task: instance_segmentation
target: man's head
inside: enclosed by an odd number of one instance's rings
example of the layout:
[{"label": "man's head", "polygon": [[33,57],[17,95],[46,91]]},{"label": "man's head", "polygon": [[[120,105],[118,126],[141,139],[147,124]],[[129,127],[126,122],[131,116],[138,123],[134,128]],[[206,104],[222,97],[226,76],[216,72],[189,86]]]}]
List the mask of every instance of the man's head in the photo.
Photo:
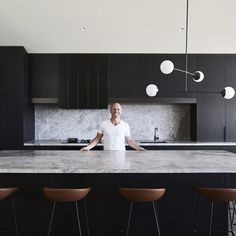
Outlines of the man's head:
[{"label": "man's head", "polygon": [[119,118],[122,112],[122,109],[120,104],[116,102],[114,102],[111,104],[110,111],[112,118]]}]

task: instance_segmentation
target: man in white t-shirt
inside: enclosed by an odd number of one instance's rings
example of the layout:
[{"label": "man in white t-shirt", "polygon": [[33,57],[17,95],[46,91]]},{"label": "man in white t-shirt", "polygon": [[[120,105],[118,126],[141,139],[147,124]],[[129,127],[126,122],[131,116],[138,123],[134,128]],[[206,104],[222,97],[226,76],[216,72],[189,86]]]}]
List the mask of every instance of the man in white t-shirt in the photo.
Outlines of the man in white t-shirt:
[{"label": "man in white t-shirt", "polygon": [[122,120],[120,118],[122,111],[121,105],[118,103],[112,103],[110,108],[111,118],[102,122],[99,128],[98,132],[96,136],[88,146],[81,149],[81,151],[88,151],[92,148],[97,145],[97,144],[104,136],[104,150],[126,150],[125,147],[125,141],[127,142],[129,146],[137,150],[141,151],[145,150],[145,149],[139,146],[130,136],[130,128],[128,124]]}]

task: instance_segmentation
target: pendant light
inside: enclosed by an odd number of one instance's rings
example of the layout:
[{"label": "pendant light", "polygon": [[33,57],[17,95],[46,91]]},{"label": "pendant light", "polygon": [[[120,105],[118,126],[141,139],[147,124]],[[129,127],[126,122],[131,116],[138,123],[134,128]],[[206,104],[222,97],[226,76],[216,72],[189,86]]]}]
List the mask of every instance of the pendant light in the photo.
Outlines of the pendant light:
[{"label": "pendant light", "polygon": [[[160,65],[160,69],[163,74],[169,74],[173,72],[174,71],[185,73],[185,88],[184,92],[194,92],[192,91],[188,91],[187,85],[188,75],[191,75],[194,82],[202,82],[204,79],[204,73],[200,71],[196,71],[192,73],[188,71],[188,22],[189,0],[187,0],[186,15],[186,20],[185,49],[185,70],[179,69],[174,67],[174,63],[172,61],[168,60],[164,60]],[[225,87],[222,91],[218,92],[214,92],[214,93],[218,93],[222,95],[222,97],[226,99],[230,99],[234,97],[235,96],[235,92],[234,88],[230,87]],[[151,97],[152,97],[156,96],[159,90],[158,86],[154,84],[149,84],[146,88],[146,94]],[[198,93],[202,93],[199,90]]]}]

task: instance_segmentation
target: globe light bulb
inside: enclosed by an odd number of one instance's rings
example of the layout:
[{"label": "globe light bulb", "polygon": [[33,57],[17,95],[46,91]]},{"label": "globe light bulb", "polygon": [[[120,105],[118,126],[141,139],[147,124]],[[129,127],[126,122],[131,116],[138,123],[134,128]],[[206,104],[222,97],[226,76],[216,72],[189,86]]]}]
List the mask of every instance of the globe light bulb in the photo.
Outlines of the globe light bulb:
[{"label": "globe light bulb", "polygon": [[225,87],[222,91],[221,93],[224,98],[227,99],[231,99],[235,96],[235,92],[234,88],[230,87]]},{"label": "globe light bulb", "polygon": [[195,82],[199,82],[203,81],[204,77],[204,76],[203,72],[199,71],[195,71],[197,72],[194,72],[193,79]]},{"label": "globe light bulb", "polygon": [[146,94],[151,97],[152,97],[156,96],[159,90],[157,86],[154,84],[149,84],[146,88]]},{"label": "globe light bulb", "polygon": [[161,63],[160,68],[161,72],[165,74],[169,74],[173,72],[174,68],[174,64],[170,61],[168,60],[166,60]]}]

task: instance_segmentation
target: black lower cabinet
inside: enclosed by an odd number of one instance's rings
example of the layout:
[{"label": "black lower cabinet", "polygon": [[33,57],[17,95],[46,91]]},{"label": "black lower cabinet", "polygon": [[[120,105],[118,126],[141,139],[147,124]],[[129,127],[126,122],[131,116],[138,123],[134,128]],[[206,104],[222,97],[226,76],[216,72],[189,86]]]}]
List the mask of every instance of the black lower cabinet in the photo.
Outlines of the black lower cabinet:
[{"label": "black lower cabinet", "polygon": [[[228,180],[234,175],[228,174],[128,174],[115,174],[0,174],[0,186],[18,186],[19,190],[14,196],[15,208],[19,231],[19,235],[30,236],[34,235],[37,236],[46,235],[49,224],[53,202],[49,200],[43,195],[42,187],[69,188],[76,188],[91,187],[92,189],[86,198],[87,211],[91,235],[102,236],[118,236],[125,235],[129,209],[129,202],[122,197],[118,191],[118,187],[166,188],[166,193],[157,203],[157,209],[161,233],[161,235],[166,236],[180,235],[185,236],[194,235],[194,230],[196,215],[196,211],[198,196],[192,189],[194,187],[227,187],[225,180]],[[135,203],[133,209],[129,232],[129,236],[157,235],[155,221],[151,203]],[[78,228],[76,220],[75,207],[72,203],[61,204],[56,205],[55,216],[52,227],[58,233],[52,233],[52,235],[78,235]],[[227,211],[224,205],[216,204],[214,210],[213,230],[225,230],[228,228]],[[200,214],[199,230],[207,230],[209,226],[210,208],[210,201],[203,199],[201,203]],[[79,203],[80,215],[83,235],[88,235],[87,231],[83,205]],[[0,215],[1,219],[5,218]]]},{"label": "black lower cabinet", "polygon": [[74,109],[78,108],[83,109],[107,109],[108,104],[107,87],[107,55],[77,54],[59,54],[58,58],[59,62],[59,107],[64,108],[69,108]]}]

